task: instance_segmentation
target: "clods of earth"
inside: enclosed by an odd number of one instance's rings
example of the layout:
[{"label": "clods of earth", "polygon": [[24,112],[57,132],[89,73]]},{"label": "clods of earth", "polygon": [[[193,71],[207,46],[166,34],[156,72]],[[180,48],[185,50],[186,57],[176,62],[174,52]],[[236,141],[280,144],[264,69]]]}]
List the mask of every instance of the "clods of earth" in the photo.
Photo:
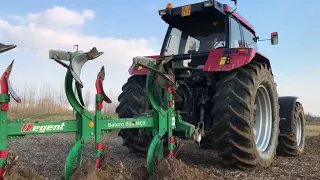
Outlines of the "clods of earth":
[{"label": "clods of earth", "polygon": [[[181,149],[175,158],[167,158],[160,162],[154,174],[149,178],[147,172],[144,166],[145,162],[145,158],[138,158],[134,155],[129,153],[129,155],[124,153],[126,150],[120,144],[114,148],[113,152],[110,152],[110,156],[129,156],[122,159],[113,160],[106,158],[103,163],[101,169],[96,169],[93,161],[93,157],[87,158],[91,160],[91,164],[89,160],[85,160],[82,167],[74,172],[71,179],[75,180],[166,180],[189,180],[199,179],[203,180],[228,179],[253,179],[251,180],[268,179],[286,180],[291,179],[320,179],[320,136],[317,130],[316,134],[306,137],[306,145],[305,154],[299,157],[277,156],[271,167],[257,170],[252,172],[242,171],[233,167],[227,168],[220,165],[216,151],[207,149],[201,149],[193,142],[186,141]],[[64,172],[60,172],[64,165],[62,162],[61,167],[52,173],[61,173],[58,178],[53,178],[45,172],[53,169],[46,168],[44,171],[35,171],[34,169],[41,169],[42,165],[37,168],[30,166],[26,166],[27,163],[31,163],[33,159],[30,162],[14,165],[6,172],[5,180],[37,180],[56,179],[61,180]],[[18,159],[18,161],[24,161],[30,156],[25,156],[24,158]],[[94,145],[89,149],[90,153],[94,152]],[[43,157],[44,159],[53,155],[50,153]],[[54,168],[49,162],[48,167]],[[19,155],[25,153],[20,150]],[[65,160],[66,154],[61,160]],[[116,136],[111,138],[115,141]],[[47,177],[42,176],[47,174]]]}]

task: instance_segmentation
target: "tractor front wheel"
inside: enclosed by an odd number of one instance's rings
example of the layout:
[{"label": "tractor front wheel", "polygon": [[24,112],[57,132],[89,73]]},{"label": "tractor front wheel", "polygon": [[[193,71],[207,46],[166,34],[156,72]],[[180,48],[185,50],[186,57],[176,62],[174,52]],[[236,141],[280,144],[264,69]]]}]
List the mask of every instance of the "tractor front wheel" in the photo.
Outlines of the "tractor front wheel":
[{"label": "tractor front wheel", "polygon": [[217,92],[214,98],[214,106],[212,112],[213,119],[215,124],[212,129],[214,133],[214,139],[219,155],[222,158],[222,162],[227,165],[234,165],[241,169],[248,170],[253,170],[260,166],[265,167],[270,166],[274,159],[278,143],[279,127],[279,113],[278,96],[275,83],[271,72],[267,65],[256,62],[252,62],[247,65],[231,71],[221,73],[221,78],[217,85]]},{"label": "tractor front wheel", "polygon": [[[146,112],[150,108],[148,107],[149,101],[145,87],[146,85],[146,76],[131,76],[128,80],[126,84],[123,85],[122,89],[122,93],[119,95],[118,100],[120,103],[116,110],[118,114],[119,118],[131,118],[139,115]],[[120,131],[118,135],[122,137],[123,141],[123,145],[129,148],[131,152],[139,156],[146,157],[149,145],[153,137],[151,131],[148,129],[125,129]]]}]

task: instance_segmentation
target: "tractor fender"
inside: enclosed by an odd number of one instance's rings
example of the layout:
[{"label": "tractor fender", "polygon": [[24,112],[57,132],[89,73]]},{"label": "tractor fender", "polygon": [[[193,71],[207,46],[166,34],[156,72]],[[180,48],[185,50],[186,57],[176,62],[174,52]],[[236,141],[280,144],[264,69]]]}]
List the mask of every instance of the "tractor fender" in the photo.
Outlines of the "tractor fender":
[{"label": "tractor fender", "polygon": [[[239,68],[240,67],[250,63],[251,61],[255,61],[267,64],[268,68],[271,70],[270,62],[269,59],[256,50],[252,48],[229,48],[227,49],[216,49],[211,51],[204,66],[203,72],[204,71],[210,72],[215,71],[215,72],[224,71],[228,71]],[[239,53],[239,49],[244,50],[248,53]]]},{"label": "tractor fender", "polygon": [[280,136],[291,135],[292,135],[293,131],[293,123],[294,119],[295,107],[298,97],[290,96],[283,96],[278,98],[280,107],[279,114],[280,112]]},{"label": "tractor fender", "polygon": [[[128,71],[130,75],[147,75],[148,73],[148,69],[143,67],[142,67],[138,69],[135,68],[136,64],[135,66],[135,62],[134,64],[133,62]],[[157,59],[159,59],[160,55],[156,55],[152,56],[144,56],[147,57]]]}]

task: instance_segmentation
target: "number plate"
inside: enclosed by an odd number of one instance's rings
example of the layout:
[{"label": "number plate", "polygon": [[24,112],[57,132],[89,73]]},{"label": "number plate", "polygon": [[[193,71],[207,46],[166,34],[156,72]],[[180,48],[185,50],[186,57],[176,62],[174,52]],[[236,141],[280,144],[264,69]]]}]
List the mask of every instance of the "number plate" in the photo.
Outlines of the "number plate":
[{"label": "number plate", "polygon": [[191,5],[186,5],[188,6],[184,6],[182,7],[181,16],[183,17],[192,15],[191,14]]}]

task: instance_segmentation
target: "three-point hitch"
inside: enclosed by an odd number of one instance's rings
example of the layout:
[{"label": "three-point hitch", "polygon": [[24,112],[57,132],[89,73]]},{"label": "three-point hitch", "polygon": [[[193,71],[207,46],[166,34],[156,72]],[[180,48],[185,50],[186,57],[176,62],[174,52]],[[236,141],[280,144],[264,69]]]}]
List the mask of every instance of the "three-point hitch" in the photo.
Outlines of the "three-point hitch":
[{"label": "three-point hitch", "polygon": [[[85,107],[83,102],[81,90],[83,86],[80,76],[81,70],[84,64],[88,61],[96,58],[103,54],[94,47],[88,52],[72,52],[52,50],[49,51],[49,58],[54,60],[66,68],[67,70],[65,78],[65,91],[68,101],[76,112],[76,120],[36,122],[29,122],[20,118],[8,119],[7,114],[10,95],[18,102],[22,102],[16,94],[10,84],[9,78],[13,63],[13,61],[1,77],[1,85],[0,104],[1,108],[0,115],[1,119],[0,128],[0,175],[2,179],[5,174],[5,168],[8,152],[7,147],[7,143],[10,139],[23,137],[30,134],[38,134],[61,133],[76,132],[76,142],[68,154],[65,167],[65,176],[66,180],[70,179],[73,172],[73,163],[77,160],[77,168],[81,167],[82,161],[82,152],[84,145],[95,138],[96,150],[96,167],[100,169],[103,153],[102,136],[114,130],[137,128],[148,128],[152,129],[153,139],[149,147],[147,158],[147,170],[150,175],[154,173],[155,165],[164,158],[163,148],[164,138],[168,138],[168,142],[169,156],[173,156],[176,145],[173,131],[185,132],[185,139],[193,139],[199,142],[201,138],[199,131],[194,125],[184,122],[178,111],[175,111],[175,101],[179,101],[180,98],[175,91],[175,79],[169,64],[171,58],[157,59],[142,57],[137,57],[133,60],[137,68],[144,67],[150,70],[147,76],[147,89],[150,102],[153,108],[152,112],[144,113],[136,117],[115,119],[110,116],[102,116],[103,101],[110,103],[112,102],[104,92],[103,85],[103,81],[105,77],[104,66],[99,72],[95,83],[96,87],[96,101],[95,114],[90,113]],[[73,81],[77,90],[78,101],[73,91]],[[68,65],[62,61],[69,61]]]}]

